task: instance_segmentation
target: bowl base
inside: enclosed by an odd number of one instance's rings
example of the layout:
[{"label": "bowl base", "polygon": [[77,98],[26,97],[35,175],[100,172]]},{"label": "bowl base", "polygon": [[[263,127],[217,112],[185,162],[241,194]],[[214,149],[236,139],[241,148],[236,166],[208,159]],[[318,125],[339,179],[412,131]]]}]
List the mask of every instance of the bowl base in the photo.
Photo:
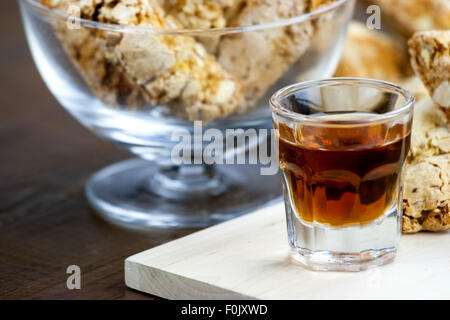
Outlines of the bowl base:
[{"label": "bowl base", "polygon": [[192,193],[189,198],[184,197],[177,199],[170,197],[166,197],[158,191],[151,191],[154,187],[153,179],[159,172],[159,168],[156,163],[138,159],[131,159],[106,167],[95,174],[89,181],[86,187],[86,195],[90,204],[100,216],[117,225],[135,229],[145,229],[155,227],[200,228],[216,224],[242,215],[274,202],[282,200],[281,195],[282,189],[280,175],[266,176],[260,174],[260,165],[220,165],[214,166],[216,180],[218,176],[222,186],[220,193],[205,194],[205,192]]}]

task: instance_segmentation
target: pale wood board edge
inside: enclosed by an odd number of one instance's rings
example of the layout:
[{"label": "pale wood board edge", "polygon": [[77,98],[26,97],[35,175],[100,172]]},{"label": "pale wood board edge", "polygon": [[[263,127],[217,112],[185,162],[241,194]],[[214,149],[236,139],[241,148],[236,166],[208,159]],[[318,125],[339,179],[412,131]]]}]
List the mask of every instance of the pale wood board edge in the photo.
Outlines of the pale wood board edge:
[{"label": "pale wood board edge", "polygon": [[[265,294],[261,296],[248,293],[240,293],[206,281],[183,276],[172,270],[168,271],[158,267],[153,263],[169,251],[177,247],[188,239],[192,240],[200,238],[206,233],[213,233],[217,235],[231,231],[238,225],[245,224],[254,219],[264,219],[271,220],[281,218],[278,214],[273,212],[282,210],[282,202],[261,209],[255,212],[200,231],[148,250],[136,254],[128,258],[125,262],[125,277],[126,285],[131,288],[168,299],[264,299]],[[430,244],[433,248],[438,244],[442,244],[443,238],[447,239],[449,233],[430,234],[426,233],[417,235],[404,235],[399,256],[394,263],[379,269],[374,269],[375,273],[369,277],[377,278],[386,272],[391,273],[391,269],[395,267],[396,262],[402,261],[406,265],[398,271],[405,273],[407,288],[411,291],[403,292],[392,292],[384,293],[373,287],[373,295],[367,294],[360,299],[386,299],[429,299],[447,297],[450,292],[448,286],[450,279],[446,276],[450,270],[449,257],[435,254],[427,254]],[[411,265],[416,254],[427,257],[428,263],[418,263],[417,270],[412,270]],[[434,275],[434,268],[429,264],[437,261],[444,277],[437,283]],[[434,278],[432,282],[423,282],[421,280]],[[413,283],[417,271],[418,283]],[[417,291],[415,295],[411,296],[412,291]],[[365,273],[364,282],[369,275]],[[344,299],[350,298],[347,294]],[[150,255],[153,261],[149,261]],[[443,247],[448,248],[449,244]]]},{"label": "pale wood board edge", "polygon": [[148,266],[143,265],[135,261],[131,257],[125,260],[125,284],[130,288],[166,299],[175,300],[186,300],[190,299],[207,300],[256,300],[256,298],[251,297],[238,293],[211,285],[210,284],[188,278]]}]

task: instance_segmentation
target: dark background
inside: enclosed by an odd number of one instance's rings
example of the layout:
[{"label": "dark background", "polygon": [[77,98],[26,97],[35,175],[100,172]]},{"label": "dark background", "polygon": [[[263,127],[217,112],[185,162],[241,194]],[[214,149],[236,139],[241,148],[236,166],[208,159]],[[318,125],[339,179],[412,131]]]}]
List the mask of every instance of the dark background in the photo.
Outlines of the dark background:
[{"label": "dark background", "polygon": [[[24,35],[17,0],[2,0],[0,14],[0,89],[2,100],[0,108],[0,299],[135,299],[151,297],[126,288],[124,283],[123,264],[126,257],[187,234],[193,230],[153,230],[145,234],[122,230],[102,221],[90,210],[84,197],[84,184],[91,174],[103,167],[116,161],[131,157],[110,143],[100,139],[77,123],[55,100],[41,79],[32,61]],[[81,290],[68,290],[66,286],[66,268],[70,265],[79,265],[82,271]]]}]

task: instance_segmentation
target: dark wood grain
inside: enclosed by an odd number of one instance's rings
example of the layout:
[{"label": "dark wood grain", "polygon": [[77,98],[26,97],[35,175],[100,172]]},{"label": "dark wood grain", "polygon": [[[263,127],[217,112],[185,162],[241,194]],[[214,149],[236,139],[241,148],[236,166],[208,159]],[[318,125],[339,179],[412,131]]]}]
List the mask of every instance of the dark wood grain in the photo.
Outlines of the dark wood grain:
[{"label": "dark wood grain", "polygon": [[[0,110],[0,299],[130,299],[153,298],[125,288],[123,266],[125,257],[187,234],[194,230],[154,230],[144,233],[138,233],[117,228],[98,218],[89,208],[83,194],[84,183],[93,172],[109,164],[130,156],[107,142],[96,137],[81,126],[57,103],[43,83],[33,63],[26,44],[16,1],[8,0],[2,2],[0,25],[1,48],[0,53],[0,87],[2,100]],[[82,290],[68,290],[66,286],[66,267],[73,264],[80,265],[82,272]]]}]

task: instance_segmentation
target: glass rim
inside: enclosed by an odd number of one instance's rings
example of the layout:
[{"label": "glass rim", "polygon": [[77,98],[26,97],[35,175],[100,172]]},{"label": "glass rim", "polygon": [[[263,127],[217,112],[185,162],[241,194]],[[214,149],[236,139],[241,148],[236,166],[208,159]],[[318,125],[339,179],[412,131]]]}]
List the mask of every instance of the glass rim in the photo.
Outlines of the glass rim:
[{"label": "glass rim", "polygon": [[113,31],[125,33],[149,33],[163,35],[205,36],[210,35],[216,35],[240,33],[255,31],[259,31],[273,28],[282,27],[305,22],[319,16],[335,10],[351,0],[338,0],[315,11],[299,15],[291,18],[265,23],[246,26],[216,28],[198,29],[187,29],[189,28],[177,29],[159,28],[132,26],[124,26],[115,24],[92,21],[90,20],[71,16],[65,13],[60,12],[56,10],[47,8],[36,0],[20,0],[38,12],[42,14],[58,20],[67,20],[69,17],[73,22],[78,23],[83,27],[107,31]]},{"label": "glass rim", "polygon": [[[270,99],[270,103],[272,112],[296,122],[311,125],[333,127],[331,126],[348,127],[354,127],[372,125],[385,122],[405,114],[412,113],[416,101],[414,95],[408,90],[399,85],[387,81],[363,78],[343,77],[336,77],[327,79],[307,81],[290,85],[283,88],[274,93]],[[322,119],[294,112],[287,109],[280,104],[280,101],[291,93],[313,87],[320,87],[338,84],[347,84],[364,85],[368,87],[390,89],[390,91],[400,94],[405,98],[405,102],[400,108],[381,114],[371,115],[370,119],[363,119],[357,123],[344,120],[334,120],[331,124],[329,119]]]}]

